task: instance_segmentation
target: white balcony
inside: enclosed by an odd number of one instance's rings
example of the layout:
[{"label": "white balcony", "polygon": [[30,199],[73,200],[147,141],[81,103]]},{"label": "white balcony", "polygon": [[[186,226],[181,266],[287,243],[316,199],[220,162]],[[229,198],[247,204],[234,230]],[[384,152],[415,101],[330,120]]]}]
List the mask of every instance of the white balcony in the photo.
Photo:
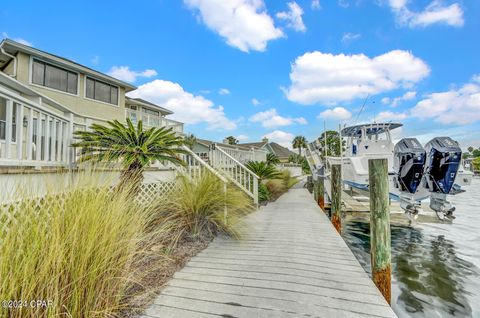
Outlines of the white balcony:
[{"label": "white balcony", "polygon": [[183,133],[183,123],[174,120],[168,119],[162,116],[150,114],[136,110],[126,109],[126,118],[128,118],[135,124],[140,120],[142,120],[143,125],[148,128],[153,127],[158,127],[158,128],[162,127],[171,128],[175,132],[181,134]]},{"label": "white balcony", "polygon": [[72,132],[74,128],[73,117],[66,117],[54,112],[39,104],[14,93],[0,86],[0,166],[69,166],[72,155],[70,147]]}]

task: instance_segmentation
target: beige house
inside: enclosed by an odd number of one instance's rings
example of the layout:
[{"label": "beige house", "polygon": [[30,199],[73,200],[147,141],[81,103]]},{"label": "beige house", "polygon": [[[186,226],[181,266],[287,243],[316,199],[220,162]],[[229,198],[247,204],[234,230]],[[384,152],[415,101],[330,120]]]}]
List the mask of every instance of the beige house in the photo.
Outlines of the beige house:
[{"label": "beige house", "polygon": [[124,121],[129,117],[134,123],[141,119],[146,127],[172,127],[177,133],[183,133],[183,124],[167,118],[172,112],[162,107],[141,99],[129,98],[125,95],[137,88],[132,85],[67,59],[33,48],[5,38],[0,44],[0,168],[11,167],[69,167],[75,162],[75,155],[70,147],[73,137],[73,131],[87,129],[94,122],[102,123],[114,119]]}]

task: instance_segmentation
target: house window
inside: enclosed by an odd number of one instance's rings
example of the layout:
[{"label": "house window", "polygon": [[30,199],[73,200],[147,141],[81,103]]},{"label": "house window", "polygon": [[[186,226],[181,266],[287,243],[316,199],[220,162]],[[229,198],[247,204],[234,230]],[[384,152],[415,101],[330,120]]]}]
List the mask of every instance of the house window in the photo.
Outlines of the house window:
[{"label": "house window", "polygon": [[64,69],[38,60],[33,60],[32,77],[32,83],[54,89],[73,94],[77,94],[78,90],[78,74]]},{"label": "house window", "polygon": [[87,77],[86,80],[86,97],[92,99],[112,104],[118,105],[118,87]]}]

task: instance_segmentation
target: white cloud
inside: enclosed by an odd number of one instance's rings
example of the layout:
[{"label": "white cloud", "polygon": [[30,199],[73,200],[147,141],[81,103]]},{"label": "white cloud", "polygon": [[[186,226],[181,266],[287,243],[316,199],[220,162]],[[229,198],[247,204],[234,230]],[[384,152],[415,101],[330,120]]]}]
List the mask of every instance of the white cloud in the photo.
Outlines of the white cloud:
[{"label": "white cloud", "polygon": [[250,117],[250,122],[260,122],[263,127],[268,128],[274,128],[284,126],[288,126],[296,123],[304,125],[307,124],[306,118],[301,117],[295,118],[287,117],[283,117],[278,114],[276,109],[272,108],[263,112],[259,112]]},{"label": "white cloud", "polygon": [[[22,38],[12,38],[12,40],[24,45],[31,46],[33,46],[34,45],[30,42]],[[6,32],[2,32],[2,37],[6,39],[9,38],[8,34]]]},{"label": "white cloud", "polygon": [[402,95],[402,96],[391,99],[391,98],[386,97],[381,100],[383,104],[390,104],[390,106],[395,107],[397,107],[401,102],[411,100],[415,98],[416,96],[416,91],[407,91],[407,92]]},{"label": "white cloud", "polygon": [[242,134],[240,135],[239,135],[235,137],[238,141],[242,142],[247,140],[250,138],[247,136]]},{"label": "white cloud", "polygon": [[95,65],[98,65],[100,61],[100,57],[97,55],[95,56],[91,59],[91,63]]},{"label": "white cloud", "polygon": [[337,120],[346,120],[350,119],[352,115],[351,112],[346,109],[342,107],[336,107],[332,109],[328,109],[320,113],[317,117],[318,118],[328,119]]},{"label": "white cloud", "polygon": [[273,20],[266,10],[264,0],[184,0],[184,2],[190,9],[197,10],[202,21],[210,29],[216,32],[226,40],[228,45],[239,49],[245,52],[249,52],[250,50],[263,51],[266,49],[268,41],[274,40],[283,37],[283,31],[275,26]]},{"label": "white cloud", "polygon": [[445,124],[468,124],[480,121],[480,85],[476,83],[468,83],[457,89],[452,89],[448,91],[429,94],[426,98],[418,102],[411,110],[411,115],[423,119],[430,118]]},{"label": "white cloud", "polygon": [[186,91],[177,83],[157,79],[139,86],[138,89],[129,94],[129,96],[143,98],[173,111],[172,118],[188,124],[195,124],[204,122],[208,124],[208,129],[216,129],[231,130],[236,129],[237,125],[235,122],[227,118],[225,114],[222,106],[215,107],[214,103],[200,95],[194,95]]},{"label": "white cloud", "polygon": [[476,74],[472,76],[472,81],[475,82],[480,83],[480,73],[478,74]]},{"label": "white cloud", "polygon": [[434,24],[444,24],[456,27],[460,27],[464,25],[463,12],[461,7],[458,3],[454,3],[448,6],[444,6],[444,1],[440,0],[433,0],[422,12],[414,12],[409,10],[406,0],[389,0],[389,4],[396,17],[397,22],[401,25],[407,25],[410,27],[425,27]]},{"label": "white cloud", "polygon": [[261,104],[261,103],[258,99],[254,98],[251,100],[251,101],[254,106],[257,106]]},{"label": "white cloud", "polygon": [[350,5],[349,1],[347,0],[338,0],[338,5],[344,8],[348,8]]},{"label": "white cloud", "polygon": [[291,2],[287,3],[289,10],[287,11],[278,12],[276,15],[278,19],[284,20],[287,22],[287,26],[294,29],[296,31],[303,32],[307,31],[302,18],[303,13],[304,13],[302,8],[294,1]]},{"label": "white cloud", "polygon": [[350,43],[355,40],[359,39],[361,36],[360,34],[347,32],[348,33],[344,33],[341,40],[342,42],[342,43],[346,44]]},{"label": "white cloud", "polygon": [[396,121],[400,121],[405,119],[408,118],[408,114],[404,112],[395,113],[390,111],[383,111],[376,115],[375,118],[376,122],[383,122]]},{"label": "white cloud", "polygon": [[275,142],[285,147],[291,148],[291,144],[294,137],[294,134],[279,130],[275,130],[275,131],[269,133],[261,137],[264,138],[268,138],[269,141]]},{"label": "white cloud", "polygon": [[129,66],[113,66],[107,74],[120,80],[121,80],[132,83],[136,81],[138,77],[142,77],[149,78],[157,75],[156,71],[152,69],[148,69],[140,72],[130,70]]},{"label": "white cloud", "polygon": [[426,77],[430,71],[428,65],[410,52],[401,50],[396,50],[371,58],[363,54],[349,55],[341,54],[335,55],[318,51],[310,52],[296,58],[292,65],[290,75],[291,83],[290,87],[284,90],[288,99],[301,104],[327,103],[334,104],[341,101],[348,101],[358,98],[363,98],[368,94],[372,95],[384,92],[400,87],[410,87],[415,83]]},{"label": "white cloud", "polygon": [[219,91],[219,94],[222,95],[229,95],[231,93],[230,90],[229,90],[225,88],[221,88]]},{"label": "white cloud", "polygon": [[320,0],[312,0],[311,4],[311,8],[314,10],[318,10],[322,9],[320,2]]}]

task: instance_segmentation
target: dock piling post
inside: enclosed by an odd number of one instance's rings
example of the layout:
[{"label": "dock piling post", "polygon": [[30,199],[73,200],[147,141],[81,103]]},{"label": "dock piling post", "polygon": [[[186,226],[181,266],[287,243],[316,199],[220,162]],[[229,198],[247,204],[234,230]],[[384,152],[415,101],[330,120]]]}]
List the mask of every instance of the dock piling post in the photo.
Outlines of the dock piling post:
[{"label": "dock piling post", "polygon": [[331,172],[331,192],[332,196],[331,201],[331,221],[338,233],[341,233],[341,195],[342,191],[341,168],[341,164],[333,164]]},{"label": "dock piling post", "polygon": [[370,240],[371,250],[372,278],[375,284],[389,304],[391,303],[391,244],[390,221],[389,195],[388,180],[388,170],[387,159],[369,159],[369,177],[370,199]]},{"label": "dock piling post", "polygon": [[324,178],[323,176],[319,176],[318,179],[318,189],[317,202],[320,207],[324,212],[325,210],[325,193]]}]

